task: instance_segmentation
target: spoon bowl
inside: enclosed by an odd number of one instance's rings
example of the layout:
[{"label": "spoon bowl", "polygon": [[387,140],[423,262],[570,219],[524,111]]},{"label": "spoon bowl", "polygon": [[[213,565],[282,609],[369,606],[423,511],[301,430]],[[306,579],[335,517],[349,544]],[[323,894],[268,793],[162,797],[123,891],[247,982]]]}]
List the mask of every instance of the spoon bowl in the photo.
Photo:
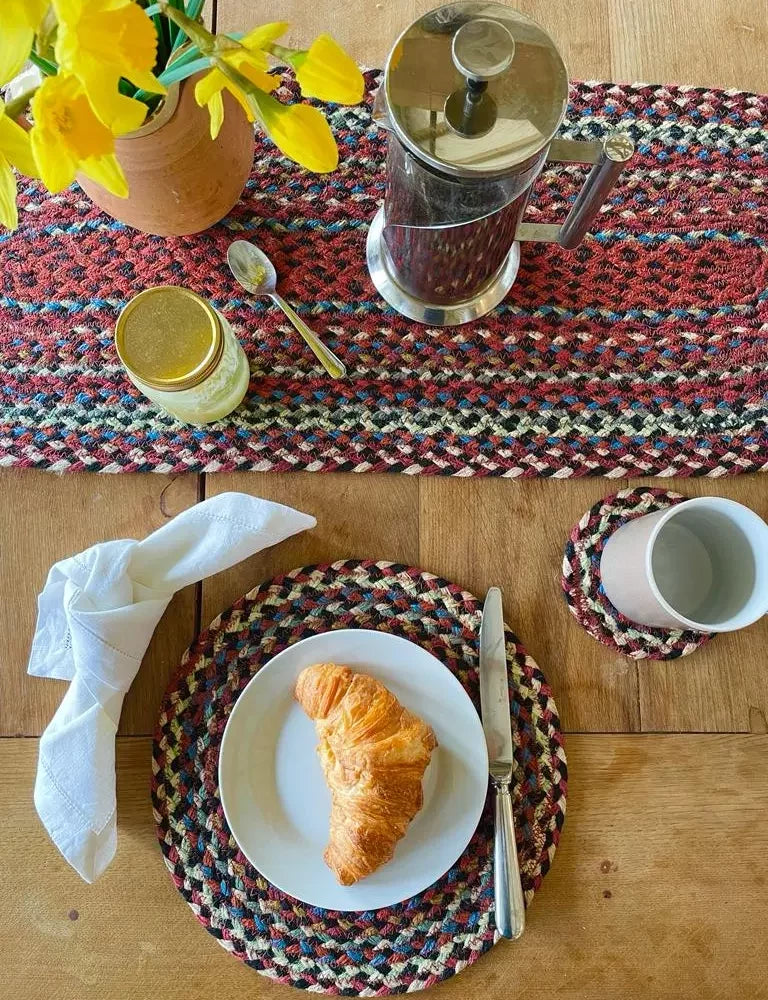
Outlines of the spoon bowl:
[{"label": "spoon bowl", "polygon": [[256,296],[265,295],[270,295],[276,291],[277,281],[277,275],[274,266],[268,256],[251,242],[243,240],[237,240],[230,245],[227,252],[227,259],[231,272],[241,286]]},{"label": "spoon bowl", "polygon": [[334,378],[343,378],[346,374],[346,368],[335,354],[331,352],[295,311],[276,291],[277,275],[274,266],[266,254],[249,241],[237,240],[230,245],[227,252],[228,265],[234,277],[245,290],[256,296],[268,296],[275,304],[279,306],[308,345],[328,373]]}]

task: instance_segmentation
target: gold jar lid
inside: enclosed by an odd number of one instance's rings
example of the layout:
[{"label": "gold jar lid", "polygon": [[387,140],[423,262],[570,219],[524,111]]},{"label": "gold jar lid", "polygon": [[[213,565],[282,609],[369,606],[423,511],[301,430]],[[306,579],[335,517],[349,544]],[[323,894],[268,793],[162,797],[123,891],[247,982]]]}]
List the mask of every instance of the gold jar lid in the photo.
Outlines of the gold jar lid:
[{"label": "gold jar lid", "polygon": [[174,286],[159,286],[144,290],[133,298],[120,313],[115,330],[115,343],[120,360],[131,375],[151,388],[167,391],[175,391],[192,388],[206,379],[217,366],[223,352],[223,334],[217,313],[208,302],[190,290]]}]

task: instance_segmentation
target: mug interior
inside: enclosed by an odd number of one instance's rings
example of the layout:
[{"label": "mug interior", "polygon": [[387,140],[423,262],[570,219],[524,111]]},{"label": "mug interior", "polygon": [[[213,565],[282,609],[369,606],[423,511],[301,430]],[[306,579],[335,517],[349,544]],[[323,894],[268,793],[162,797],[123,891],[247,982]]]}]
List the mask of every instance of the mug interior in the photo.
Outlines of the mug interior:
[{"label": "mug interior", "polygon": [[653,541],[650,556],[652,577],[660,596],[673,612],[694,626],[713,631],[740,628],[756,620],[768,610],[768,526],[751,510],[733,502],[707,499],[708,502],[689,501],[673,508],[668,519],[661,524]]}]

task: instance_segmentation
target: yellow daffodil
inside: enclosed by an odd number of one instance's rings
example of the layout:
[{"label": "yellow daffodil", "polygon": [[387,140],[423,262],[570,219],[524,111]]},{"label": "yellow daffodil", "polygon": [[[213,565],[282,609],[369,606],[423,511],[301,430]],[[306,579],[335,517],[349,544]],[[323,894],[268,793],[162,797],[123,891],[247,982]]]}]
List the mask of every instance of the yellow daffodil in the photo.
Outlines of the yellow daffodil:
[{"label": "yellow daffodil", "polygon": [[78,79],[69,73],[47,78],[35,94],[31,104],[34,121],[31,137],[32,151],[43,181],[53,194],[70,185],[79,171],[119,197],[127,197],[128,186],[123,172],[114,153],[114,135],[96,115]]},{"label": "yellow daffodil", "polygon": [[0,86],[15,77],[29,57],[35,34],[42,21],[48,6],[48,0],[1,0],[0,5]]},{"label": "yellow daffodil", "polygon": [[364,97],[364,80],[361,72],[357,65],[338,43],[329,35],[321,34],[306,52],[297,52],[287,58],[294,68],[303,95],[324,101],[348,105],[358,104]]},{"label": "yellow daffodil", "polygon": [[18,215],[16,203],[17,186],[12,167],[31,177],[37,177],[38,173],[32,154],[29,134],[20,126],[5,114],[5,105],[0,99],[0,224],[11,230],[15,230],[18,224]]},{"label": "yellow daffodil", "polygon": [[165,89],[151,72],[156,61],[157,35],[152,21],[133,0],[53,0],[54,9],[59,21],[55,49],[56,58],[62,70],[77,77],[89,99],[98,118],[117,135],[137,129],[144,121],[147,109],[145,104],[119,93],[120,78],[126,78],[137,87],[152,93],[163,94]]},{"label": "yellow daffodil", "polygon": [[324,173],[334,170],[338,164],[338,149],[329,125],[322,113],[317,109],[305,104],[284,105],[268,95],[256,94],[250,96],[257,111],[259,119],[275,145],[286,155],[313,172]]},{"label": "yellow daffodil", "polygon": [[[268,94],[275,89],[280,81],[266,72],[269,64],[264,49],[284,33],[288,26],[287,22],[275,22],[257,27],[241,39],[238,46],[220,53],[218,58],[236,70],[250,82]],[[210,116],[211,136],[214,140],[218,136],[223,120],[223,105],[222,92],[225,88],[239,101],[250,121],[254,121],[254,114],[245,92],[218,68],[214,68],[197,82],[195,89],[195,97],[199,106],[207,106]]]}]

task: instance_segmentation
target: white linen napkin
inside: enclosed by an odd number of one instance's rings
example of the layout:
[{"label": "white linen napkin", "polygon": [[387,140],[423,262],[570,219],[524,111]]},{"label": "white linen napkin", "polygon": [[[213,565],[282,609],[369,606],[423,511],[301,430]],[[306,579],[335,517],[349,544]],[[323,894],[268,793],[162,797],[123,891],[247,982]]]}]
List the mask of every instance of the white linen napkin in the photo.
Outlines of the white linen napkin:
[{"label": "white linen napkin", "polygon": [[28,674],[72,681],[62,701],[41,739],[34,795],[36,810],[57,848],[87,883],[96,880],[111,862],[116,850],[115,740],[123,699],[135,676],[155,628],[175,591],[227,568],[261,550],[316,524],[314,518],[291,508],[238,493],[226,493],[207,500],[183,512],[142,541],[119,540],[100,543],[53,565],[38,601],[38,619],[28,666]]}]

